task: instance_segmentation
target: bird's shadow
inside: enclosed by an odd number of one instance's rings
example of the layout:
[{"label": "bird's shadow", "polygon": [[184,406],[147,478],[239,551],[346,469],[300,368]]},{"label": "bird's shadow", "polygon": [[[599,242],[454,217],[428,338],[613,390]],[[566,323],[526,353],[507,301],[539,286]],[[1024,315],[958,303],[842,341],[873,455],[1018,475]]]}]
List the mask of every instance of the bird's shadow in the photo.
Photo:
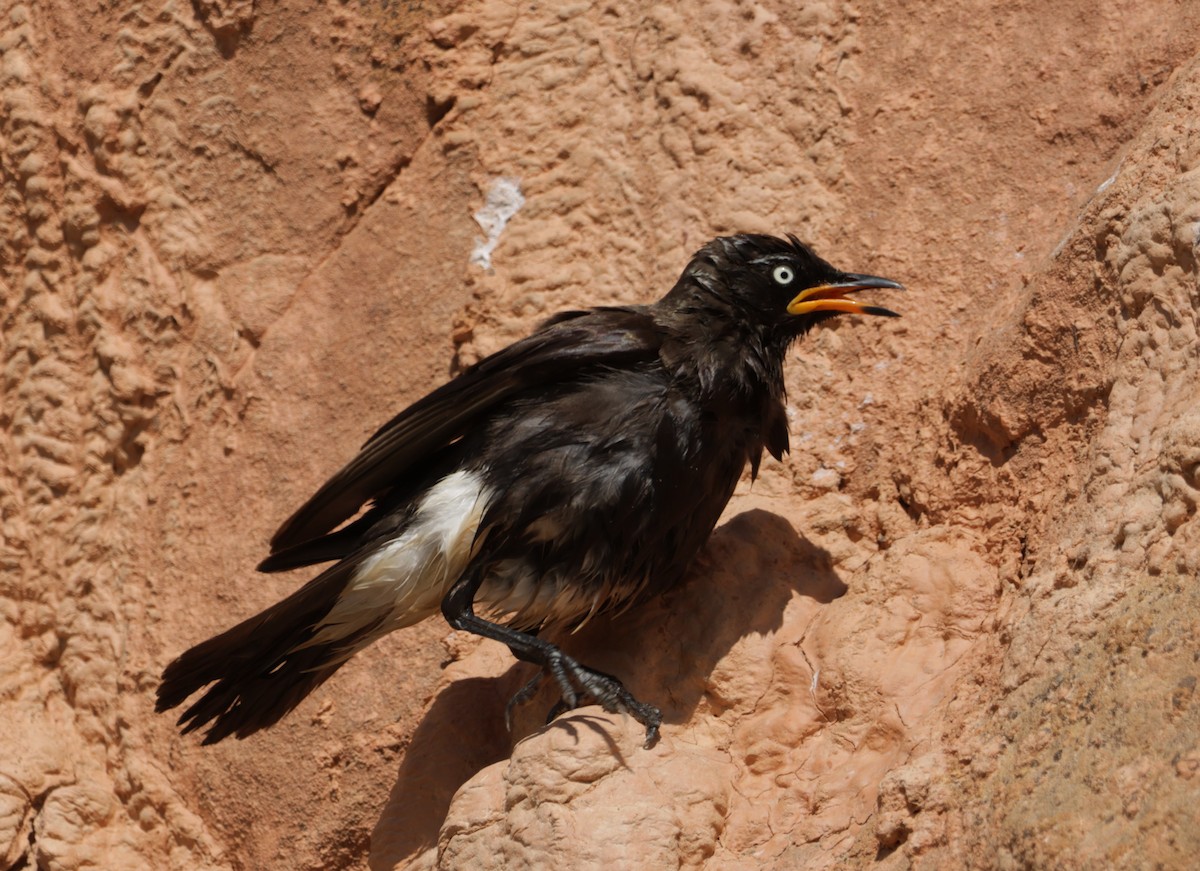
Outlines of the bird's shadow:
[{"label": "bird's shadow", "polygon": [[[686,722],[706,693],[712,670],[741,638],[754,633],[765,634],[781,628],[787,603],[797,594],[827,604],[848,591],[835,572],[830,554],[798,535],[787,519],[757,508],[739,514],[719,528],[681,586],[622,615],[598,617],[576,633],[553,639],[582,663],[621,677],[636,698],[661,706],[666,724]],[[566,715],[545,728],[541,722],[554,700],[553,688],[545,687],[517,711],[511,736],[503,722],[506,702],[534,673],[532,665],[516,664],[500,677],[457,680],[438,695],[414,733],[383,812],[372,833],[370,868],[388,870],[434,845],[453,796],[462,785],[482,769],[509,756],[515,741],[541,728],[578,729],[588,718]]]}]

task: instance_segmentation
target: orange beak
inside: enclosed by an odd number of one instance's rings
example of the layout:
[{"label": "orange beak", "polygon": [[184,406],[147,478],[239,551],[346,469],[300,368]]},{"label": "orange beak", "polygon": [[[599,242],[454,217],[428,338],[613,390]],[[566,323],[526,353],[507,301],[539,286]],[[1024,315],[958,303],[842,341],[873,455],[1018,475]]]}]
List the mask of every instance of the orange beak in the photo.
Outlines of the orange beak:
[{"label": "orange beak", "polygon": [[821,312],[833,312],[898,317],[898,313],[883,307],[863,304],[848,298],[847,294],[866,289],[883,289],[904,290],[903,286],[895,281],[875,276],[856,274],[844,274],[842,281],[805,289],[788,304],[787,310],[792,316]]}]

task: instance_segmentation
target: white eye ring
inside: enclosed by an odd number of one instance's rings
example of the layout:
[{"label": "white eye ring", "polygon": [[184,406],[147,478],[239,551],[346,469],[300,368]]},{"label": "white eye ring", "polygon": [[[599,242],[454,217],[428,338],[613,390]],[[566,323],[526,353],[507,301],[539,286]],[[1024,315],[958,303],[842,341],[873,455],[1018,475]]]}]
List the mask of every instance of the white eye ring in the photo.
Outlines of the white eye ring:
[{"label": "white eye ring", "polygon": [[781,285],[789,285],[794,279],[794,272],[789,266],[782,265],[776,267],[773,271],[772,275],[775,281]]}]

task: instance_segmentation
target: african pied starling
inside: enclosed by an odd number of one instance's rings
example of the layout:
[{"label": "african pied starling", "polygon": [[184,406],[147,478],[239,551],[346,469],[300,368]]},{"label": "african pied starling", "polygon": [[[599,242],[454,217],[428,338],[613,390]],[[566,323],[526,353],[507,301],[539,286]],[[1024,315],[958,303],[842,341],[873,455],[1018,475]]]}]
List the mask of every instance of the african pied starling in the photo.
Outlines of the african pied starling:
[{"label": "african pied starling", "polygon": [[580,664],[538,633],[576,626],[593,615],[629,607],[676,585],[710,535],[747,464],[756,475],[763,448],[778,460],[789,447],[782,366],[789,346],[818,322],[840,313],[895,316],[890,310],[853,301],[848,294],[870,288],[900,289],[895,281],[837,270],[791,236],[739,235],[714,239],[694,256],[673,288],[654,304],[604,307],[558,313],[527,337],[481,361],[392,418],[276,532],[261,572],[333,563],[282,602],[185,652],[164,670],[156,710],[172,709],[200,689],[205,691],[178,719],[185,733],[210,724],[203,743],[245,736],[275,723],[360,650],[385,634],[441,613],[453,627],[502,642],[541,672],[513,701],[527,699],[542,676],[553,678],[562,696],[550,715],[591,700],[609,711],[625,711],[646,727],[648,747],[662,722],[658,708],[635,699],[617,679]]}]

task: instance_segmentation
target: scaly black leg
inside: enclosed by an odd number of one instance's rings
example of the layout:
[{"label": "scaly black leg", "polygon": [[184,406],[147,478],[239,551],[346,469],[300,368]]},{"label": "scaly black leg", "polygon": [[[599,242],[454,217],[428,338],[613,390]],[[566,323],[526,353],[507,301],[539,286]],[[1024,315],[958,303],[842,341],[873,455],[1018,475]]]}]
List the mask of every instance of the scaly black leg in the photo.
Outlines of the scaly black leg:
[{"label": "scaly black leg", "polygon": [[[617,678],[584,666],[561,651],[556,645],[526,633],[478,617],[473,611],[473,599],[483,577],[477,572],[471,572],[458,580],[443,599],[441,608],[446,619],[453,628],[473,633],[505,643],[517,658],[537,665],[554,678],[560,690],[561,700],[551,712],[551,718],[561,710],[569,710],[579,706],[580,695],[586,695],[610,713],[626,712],[646,728],[645,747],[650,748],[657,740],[662,717],[658,708],[638,701]],[[520,690],[506,708],[506,720],[513,706],[528,699],[536,689],[541,680],[540,676]]]}]

